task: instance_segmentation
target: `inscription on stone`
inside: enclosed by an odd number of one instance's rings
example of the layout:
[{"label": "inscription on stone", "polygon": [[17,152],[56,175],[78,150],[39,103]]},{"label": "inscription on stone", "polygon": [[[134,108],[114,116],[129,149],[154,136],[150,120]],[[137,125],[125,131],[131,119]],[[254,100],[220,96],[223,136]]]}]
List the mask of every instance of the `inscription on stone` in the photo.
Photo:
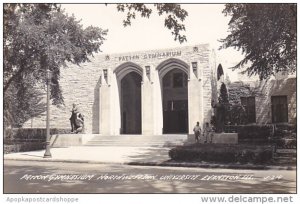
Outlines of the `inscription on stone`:
[{"label": "inscription on stone", "polygon": [[128,61],[142,59],[156,59],[167,58],[172,57],[181,56],[181,51],[172,51],[168,52],[164,52],[160,53],[161,52],[152,53],[141,55],[133,55],[123,56],[119,56],[118,59],[120,61]]}]

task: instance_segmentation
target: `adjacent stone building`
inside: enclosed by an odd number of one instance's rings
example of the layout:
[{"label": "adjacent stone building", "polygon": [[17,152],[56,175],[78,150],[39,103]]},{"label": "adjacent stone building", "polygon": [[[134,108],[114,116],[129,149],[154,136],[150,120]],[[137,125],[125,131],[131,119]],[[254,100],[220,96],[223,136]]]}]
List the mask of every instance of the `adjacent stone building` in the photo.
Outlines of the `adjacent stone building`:
[{"label": "adjacent stone building", "polygon": [[295,76],[290,76],[286,75],[285,77],[273,77],[272,79],[260,81],[258,80],[238,81],[227,84],[229,95],[230,103],[233,105],[242,105],[246,114],[246,124],[280,124],[284,123],[288,124],[296,124],[296,114],[297,110],[296,101],[296,86],[297,82]]},{"label": "adjacent stone building", "polygon": [[[117,54],[108,54],[96,55],[91,62],[78,66],[71,65],[67,68],[62,68],[60,82],[66,106],[58,108],[54,106],[51,107],[51,128],[70,128],[69,120],[73,103],[77,103],[80,111],[85,117],[85,132],[106,135],[134,134],[153,135],[180,133],[193,133],[193,128],[198,120],[201,124],[210,121],[212,112],[211,102],[216,93],[216,59],[214,51],[206,44],[161,50],[155,50]],[[45,127],[45,115],[26,122],[25,127]]]}]

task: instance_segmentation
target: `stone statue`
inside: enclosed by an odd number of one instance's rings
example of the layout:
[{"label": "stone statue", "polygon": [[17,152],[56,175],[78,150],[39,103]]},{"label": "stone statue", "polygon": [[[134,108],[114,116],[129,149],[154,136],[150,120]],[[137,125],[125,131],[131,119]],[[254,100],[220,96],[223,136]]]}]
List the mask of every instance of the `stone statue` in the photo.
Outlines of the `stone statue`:
[{"label": "stone statue", "polygon": [[82,114],[78,112],[77,114],[76,112],[76,117],[74,126],[75,128],[75,133],[83,133],[84,129],[84,118]]},{"label": "stone statue", "polygon": [[72,113],[70,118],[71,128],[71,133],[76,133],[83,132],[84,124],[84,119],[83,115],[79,112],[79,109],[78,109],[76,104],[73,104],[73,107],[71,111]]}]

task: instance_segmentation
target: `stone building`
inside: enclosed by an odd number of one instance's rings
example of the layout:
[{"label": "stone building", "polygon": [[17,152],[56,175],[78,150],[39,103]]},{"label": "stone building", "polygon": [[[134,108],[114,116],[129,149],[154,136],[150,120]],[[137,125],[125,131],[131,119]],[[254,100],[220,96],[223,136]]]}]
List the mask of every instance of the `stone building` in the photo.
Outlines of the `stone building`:
[{"label": "stone building", "polygon": [[296,100],[296,87],[297,81],[295,76],[289,75],[283,76],[276,76],[268,80],[258,81],[260,80],[252,80],[249,77],[247,81],[238,81],[228,84],[227,84],[229,95],[230,103],[234,105],[242,105],[246,113],[246,124],[296,124],[296,115],[297,111]]},{"label": "stone building", "polygon": [[[155,50],[116,54],[108,54],[96,55],[91,61],[80,66],[71,65],[67,68],[61,68],[61,74],[60,83],[64,98],[65,106],[59,108],[52,105],[50,122],[52,128],[70,128],[69,120],[73,103],[77,103],[80,111],[85,117],[85,132],[106,135],[132,134],[155,135],[181,133],[193,134],[193,128],[197,121],[203,124],[210,121],[212,113],[211,101],[217,96],[216,55],[207,43],[198,45],[159,50]],[[45,116],[43,115],[25,123],[24,127],[45,127]]]}]

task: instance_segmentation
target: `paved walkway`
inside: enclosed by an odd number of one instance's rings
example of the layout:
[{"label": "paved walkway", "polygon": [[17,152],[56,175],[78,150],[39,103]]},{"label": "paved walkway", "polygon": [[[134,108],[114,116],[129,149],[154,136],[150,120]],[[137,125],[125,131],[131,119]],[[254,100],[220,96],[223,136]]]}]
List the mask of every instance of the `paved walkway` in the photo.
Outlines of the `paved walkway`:
[{"label": "paved walkway", "polygon": [[66,162],[87,163],[110,164],[127,164],[132,165],[155,166],[165,166],[188,167],[215,168],[244,169],[266,169],[289,170],[295,170],[296,166],[271,166],[247,164],[219,164],[204,162],[179,162],[169,161],[170,159],[168,155],[169,147],[145,147],[111,146],[73,146],[75,147],[57,148],[51,148],[52,158],[42,158],[46,150],[14,153],[4,155],[4,160],[38,161]]},{"label": "paved walkway", "polygon": [[34,151],[26,152],[13,153],[4,155],[4,159],[17,160],[49,161],[77,162],[102,163],[112,163],[125,164],[134,162],[135,163],[161,163],[165,161],[169,160],[168,152],[170,148],[160,147],[125,147],[120,146],[116,147],[112,146],[75,146],[77,147],[57,148],[51,148],[52,158],[43,158],[45,150]]}]

